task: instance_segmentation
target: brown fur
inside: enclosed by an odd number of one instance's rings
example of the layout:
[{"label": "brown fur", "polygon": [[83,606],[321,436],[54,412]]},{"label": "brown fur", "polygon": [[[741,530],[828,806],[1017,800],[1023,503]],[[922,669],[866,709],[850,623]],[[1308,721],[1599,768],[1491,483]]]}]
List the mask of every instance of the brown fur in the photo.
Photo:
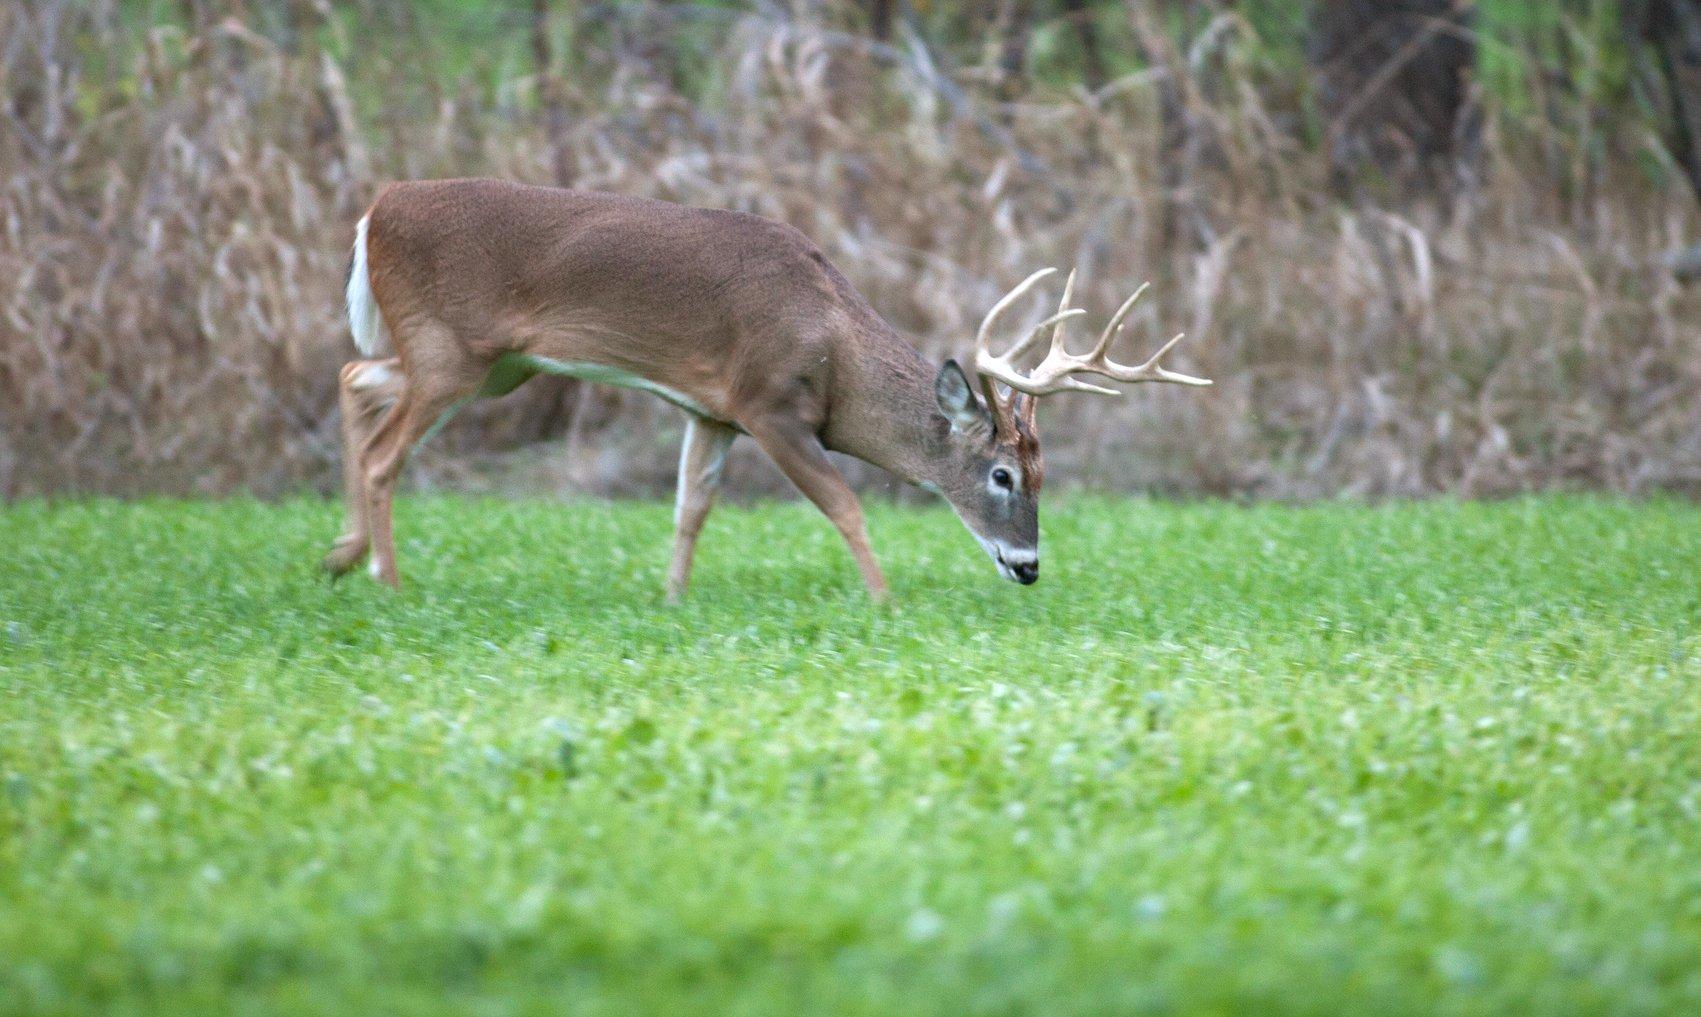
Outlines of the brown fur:
[{"label": "brown fur", "polygon": [[1022,412],[1016,416],[1016,439],[1014,443],[1014,451],[1026,481],[1027,489],[1037,495],[1043,487],[1044,469],[1040,449],[1035,410],[1038,398],[1030,396],[1022,396]]}]

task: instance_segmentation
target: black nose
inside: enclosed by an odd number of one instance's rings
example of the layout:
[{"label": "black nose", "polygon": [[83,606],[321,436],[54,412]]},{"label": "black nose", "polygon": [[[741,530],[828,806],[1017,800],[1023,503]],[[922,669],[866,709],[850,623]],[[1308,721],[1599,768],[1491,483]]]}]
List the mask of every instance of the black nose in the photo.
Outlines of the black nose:
[{"label": "black nose", "polygon": [[1024,585],[1030,585],[1038,581],[1039,567],[1037,561],[1017,564],[1012,566],[1012,570],[1015,574],[1018,581]]}]

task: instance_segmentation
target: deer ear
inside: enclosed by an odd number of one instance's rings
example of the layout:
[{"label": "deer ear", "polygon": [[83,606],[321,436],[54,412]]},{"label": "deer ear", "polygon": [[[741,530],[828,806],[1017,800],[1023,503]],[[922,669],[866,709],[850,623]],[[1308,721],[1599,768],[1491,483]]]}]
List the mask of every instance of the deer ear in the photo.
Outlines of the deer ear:
[{"label": "deer ear", "polygon": [[955,360],[946,360],[936,377],[935,391],[938,408],[955,431],[971,433],[990,433],[993,425],[991,415],[974,395],[966,376]]}]

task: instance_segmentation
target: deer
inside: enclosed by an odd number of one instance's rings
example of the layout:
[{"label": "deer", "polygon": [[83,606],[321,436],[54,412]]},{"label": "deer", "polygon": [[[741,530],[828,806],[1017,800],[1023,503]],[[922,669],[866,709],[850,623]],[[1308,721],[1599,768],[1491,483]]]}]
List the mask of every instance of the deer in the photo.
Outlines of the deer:
[{"label": "deer", "polygon": [[[846,543],[870,597],[883,601],[889,588],[870,545],[859,498],[828,457],[829,450],[858,458],[945,499],[1006,580],[1032,585],[1039,576],[1039,498],[1044,478],[1036,418],[1038,399],[1063,391],[1115,396],[1121,391],[1082,379],[1205,386],[1210,380],[1170,371],[1158,362],[1184,337],[1178,334],[1143,363],[1131,366],[1109,360],[1108,350],[1146,286],[1125,300],[1084,355],[1066,351],[1066,325],[1087,313],[1072,306],[1075,273],[1070,272],[1059,307],[997,355],[992,335],[1007,312],[1056,270],[1036,270],[992,306],[976,331],[973,362],[981,394],[954,358],[935,366],[881,317],[812,241],[794,227],[751,214],[614,194],[524,185],[489,179],[396,182],[385,186],[358,222],[345,294],[350,330],[362,358],[346,363],[339,376],[347,523],[322,565],[335,579],[369,557],[372,577],[399,587],[391,512],[399,474],[408,451],[470,400],[500,396],[542,373],[647,390],[685,412],[665,598],[677,603],[687,590],[697,540],[718,493],[729,449],[741,434],[753,439],[792,484],[828,518]],[[1050,329],[1049,350],[1031,370],[1018,364]]]}]

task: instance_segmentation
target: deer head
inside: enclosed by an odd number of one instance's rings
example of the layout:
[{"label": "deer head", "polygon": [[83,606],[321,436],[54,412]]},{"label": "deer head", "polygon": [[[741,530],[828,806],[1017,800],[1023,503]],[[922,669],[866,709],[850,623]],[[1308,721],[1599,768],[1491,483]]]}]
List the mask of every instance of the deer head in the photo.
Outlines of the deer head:
[{"label": "deer head", "polygon": [[[993,306],[977,330],[974,365],[981,385],[981,399],[976,396],[958,363],[948,360],[936,377],[935,394],[940,412],[950,424],[946,455],[949,465],[937,486],[996,564],[1002,577],[1028,585],[1038,580],[1038,500],[1044,477],[1035,412],[1040,397],[1060,392],[1080,392],[1117,396],[1120,391],[1081,380],[1083,374],[1129,383],[1164,382],[1206,387],[1211,381],[1166,370],[1157,362],[1184,337],[1180,333],[1138,367],[1119,364],[1108,359],[1108,348],[1147,286],[1143,285],[1116,310],[1088,354],[1075,356],[1065,349],[1066,324],[1087,312],[1069,306],[1073,298],[1074,272],[1068,277],[1058,312],[1041,321],[1002,355],[991,352],[992,333],[998,320],[1014,304],[1056,270],[1047,267],[1026,278]],[[1049,351],[1039,365],[1025,374],[1015,362],[1038,343],[1048,328],[1051,332]]]}]

